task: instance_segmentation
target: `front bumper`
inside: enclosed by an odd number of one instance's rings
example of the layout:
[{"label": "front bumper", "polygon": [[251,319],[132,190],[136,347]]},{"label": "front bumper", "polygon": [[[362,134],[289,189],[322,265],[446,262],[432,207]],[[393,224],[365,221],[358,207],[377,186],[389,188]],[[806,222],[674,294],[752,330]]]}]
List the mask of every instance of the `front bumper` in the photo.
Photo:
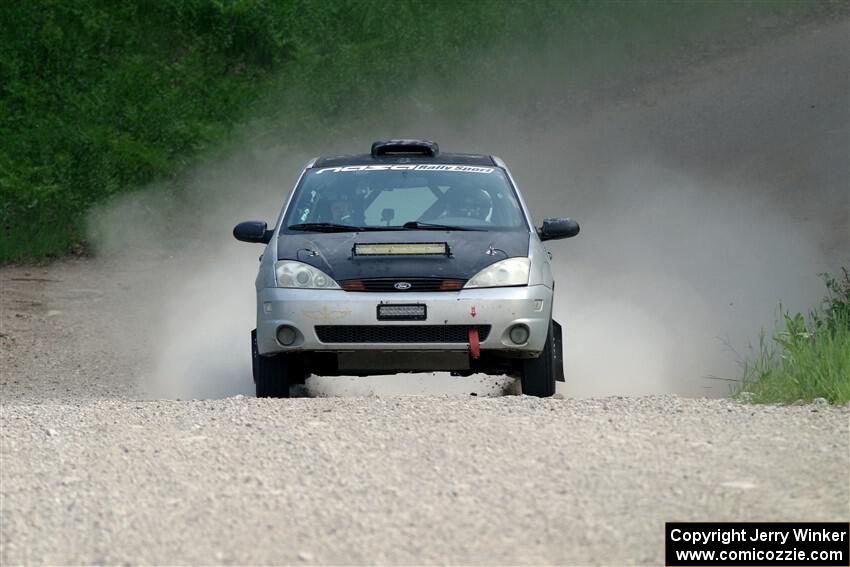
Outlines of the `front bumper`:
[{"label": "front bumper", "polygon": [[[257,314],[257,337],[259,353],[264,355],[285,352],[312,351],[335,352],[366,351],[464,351],[469,349],[468,343],[390,343],[358,342],[332,343],[320,341],[314,328],[319,325],[368,325],[397,326],[426,325],[490,325],[490,333],[480,344],[480,350],[509,357],[535,357],[543,349],[549,328],[552,308],[552,289],[538,285],[531,286],[473,289],[450,292],[410,292],[390,293],[354,292],[339,290],[309,290],[281,288],[266,288],[258,291]],[[425,304],[428,318],[421,321],[378,321],[377,306],[381,304]],[[522,345],[516,345],[509,338],[509,328],[522,323],[529,328],[529,339]],[[276,335],[280,326],[289,326],[297,330],[295,341],[289,347],[279,343]]]}]

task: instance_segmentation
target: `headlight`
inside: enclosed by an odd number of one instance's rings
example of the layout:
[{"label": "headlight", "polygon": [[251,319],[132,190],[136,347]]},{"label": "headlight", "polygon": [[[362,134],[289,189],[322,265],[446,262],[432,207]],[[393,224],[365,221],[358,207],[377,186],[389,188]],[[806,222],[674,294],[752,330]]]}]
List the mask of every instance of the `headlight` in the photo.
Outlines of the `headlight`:
[{"label": "headlight", "polygon": [[467,282],[464,288],[474,288],[495,287],[527,285],[529,276],[530,262],[529,258],[525,257],[516,257],[497,262],[483,269]]},{"label": "headlight", "polygon": [[279,261],[275,263],[275,279],[277,287],[286,288],[337,289],[341,289],[337,282],[320,270],[307,264],[301,262],[285,260],[287,261]]}]

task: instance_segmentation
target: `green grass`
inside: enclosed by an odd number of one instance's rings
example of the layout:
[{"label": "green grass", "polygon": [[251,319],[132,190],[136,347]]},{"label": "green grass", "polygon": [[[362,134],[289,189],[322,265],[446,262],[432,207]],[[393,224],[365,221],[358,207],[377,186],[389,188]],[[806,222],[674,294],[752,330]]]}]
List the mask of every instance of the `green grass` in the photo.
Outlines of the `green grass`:
[{"label": "green grass", "polygon": [[789,403],[799,400],[810,401],[816,398],[824,398],[835,405],[850,401],[850,274],[844,269],[842,279],[826,278],[828,293],[822,304],[806,316],[799,313],[793,315],[783,311],[781,324],[769,342],[763,336],[758,349],[745,364],[743,380],[739,393],[748,392],[747,397],[757,403]]},{"label": "green grass", "polygon": [[[767,16],[780,20],[822,4],[789,0],[741,2],[693,2],[554,0],[444,0],[393,2],[378,0],[61,0],[12,0],[4,3],[0,27],[0,262],[35,260],[79,250],[84,243],[83,220],[89,209],[115,195],[155,183],[166,191],[184,191],[181,175],[197,160],[238,143],[249,123],[254,138],[295,149],[304,138],[327,140],[326,148],[355,124],[368,131],[384,106],[402,107],[419,85],[428,83],[439,95],[424,102],[463,117],[475,103],[457,81],[485,85],[498,101],[504,83],[511,80],[501,62],[545,62],[543,76],[553,72],[577,82],[633,72],[645,61],[661,61],[687,52],[694,44],[715,45],[717,38],[745,34],[754,19]],[[500,100],[509,107],[518,101]]]}]

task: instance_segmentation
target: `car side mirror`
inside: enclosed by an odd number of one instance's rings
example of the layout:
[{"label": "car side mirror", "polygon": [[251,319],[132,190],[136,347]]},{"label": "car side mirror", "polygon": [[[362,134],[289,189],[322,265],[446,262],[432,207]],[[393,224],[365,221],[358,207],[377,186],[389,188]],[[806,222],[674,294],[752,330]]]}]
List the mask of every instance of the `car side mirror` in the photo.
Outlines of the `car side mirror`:
[{"label": "car side mirror", "polygon": [[240,241],[252,243],[262,243],[267,244],[270,240],[274,231],[267,228],[267,223],[262,221],[245,221],[236,225],[233,230],[233,236]]},{"label": "car side mirror", "polygon": [[578,234],[580,230],[578,222],[570,218],[550,218],[544,220],[542,227],[537,231],[541,241],[569,238]]}]

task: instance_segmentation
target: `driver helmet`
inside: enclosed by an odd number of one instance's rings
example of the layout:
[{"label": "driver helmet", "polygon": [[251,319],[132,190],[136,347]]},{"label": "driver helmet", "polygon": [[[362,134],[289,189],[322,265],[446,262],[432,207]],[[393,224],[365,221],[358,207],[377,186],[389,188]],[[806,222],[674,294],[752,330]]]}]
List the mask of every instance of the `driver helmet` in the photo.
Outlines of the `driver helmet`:
[{"label": "driver helmet", "polygon": [[318,220],[322,222],[345,223],[350,220],[353,212],[353,204],[346,193],[342,191],[335,191],[331,190],[324,193],[318,208],[319,214]]},{"label": "driver helmet", "polygon": [[351,204],[347,198],[341,197],[331,201],[330,208],[331,222],[338,222],[350,220],[352,212]]},{"label": "driver helmet", "polygon": [[488,193],[482,189],[478,188],[457,188],[447,195],[446,216],[451,217],[464,217],[485,220],[490,213],[492,206],[492,200]]}]

